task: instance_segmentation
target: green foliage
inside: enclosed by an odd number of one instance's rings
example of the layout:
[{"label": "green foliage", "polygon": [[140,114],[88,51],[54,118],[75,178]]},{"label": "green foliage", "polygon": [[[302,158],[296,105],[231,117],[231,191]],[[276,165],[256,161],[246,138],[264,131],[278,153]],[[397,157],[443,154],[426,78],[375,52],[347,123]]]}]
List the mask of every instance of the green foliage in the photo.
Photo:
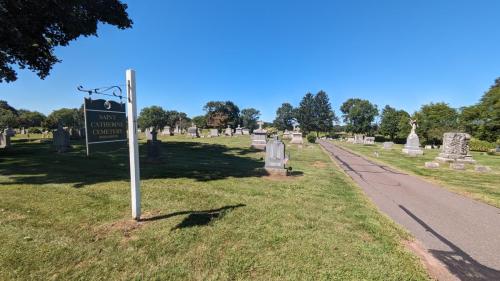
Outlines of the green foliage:
[{"label": "green foliage", "polygon": [[378,114],[378,110],[376,105],[371,104],[368,100],[364,100],[356,98],[351,98],[344,102],[341,107],[341,111],[343,114],[343,119],[346,124],[346,131],[354,133],[370,133],[373,129],[373,122],[375,118]]},{"label": "green foliage", "polygon": [[31,111],[22,109],[18,111],[18,114],[19,122],[18,126],[27,128],[32,127],[41,127],[47,117],[43,114],[39,112],[35,111]]},{"label": "green foliage", "polygon": [[209,101],[203,108],[206,113],[207,123],[209,127],[221,129],[225,128],[228,125],[233,125],[239,124],[239,117],[240,111],[237,105],[236,105],[231,101]]},{"label": "green foliage", "polygon": [[316,130],[315,106],[314,95],[308,92],[301,101],[299,106],[296,110],[296,118],[299,124],[302,131],[306,133]]},{"label": "green foliage", "polygon": [[8,102],[3,100],[0,100],[0,109],[5,109],[3,110],[11,111],[14,115],[18,115],[18,113],[16,109],[8,104]]},{"label": "green foliage", "polygon": [[395,141],[402,140],[406,141],[407,136],[410,134],[411,130],[410,120],[410,116],[407,112],[406,114],[401,114],[400,119],[398,123],[398,132],[397,137],[395,140]]},{"label": "green foliage", "polygon": [[256,129],[258,127],[257,122],[260,116],[260,111],[256,109],[252,108],[246,108],[241,111],[240,119],[241,121],[241,125],[245,128],[252,130]]},{"label": "green foliage", "polygon": [[334,122],[338,122],[338,119],[335,114],[331,107],[328,95],[322,90],[315,95],[314,100],[314,105],[315,109],[314,112],[315,126],[317,131],[324,132],[328,132],[332,130]]},{"label": "green foliage", "polygon": [[3,108],[0,108],[0,130],[2,131],[6,128],[8,127],[13,128],[11,127],[16,127],[18,123],[18,116],[11,111]]},{"label": "green foliage", "polygon": [[478,104],[462,108],[459,118],[460,127],[470,134],[479,139],[491,142],[494,142],[498,139],[500,139],[500,78],[496,80],[494,85],[482,97]]},{"label": "green foliage", "polygon": [[[388,105],[386,105],[383,110],[381,115],[379,132],[385,136],[389,136],[391,140],[394,140],[396,136],[406,133],[406,129],[410,127],[409,122],[409,115],[406,111],[402,110],[397,110],[393,108]],[[406,123],[407,126],[405,126],[405,121]],[[408,131],[409,134],[409,128]]]},{"label": "green foliage", "polygon": [[418,125],[417,130],[417,134],[423,137],[426,143],[441,143],[444,132],[455,131],[458,127],[458,114],[456,110],[452,108],[447,104],[442,102],[440,103],[431,103],[427,105],[423,105],[420,110],[415,115]]},{"label": "green foliage", "polygon": [[57,110],[56,110],[49,114],[43,123],[43,127],[50,129],[57,129],[58,125],[75,128],[80,128],[84,126],[84,119],[83,115],[81,111],[75,108],[62,108]]},{"label": "green foliage", "polygon": [[0,46],[0,82],[11,82],[17,80],[17,74],[13,65],[17,64],[20,69],[27,68],[35,72],[42,79],[48,76],[53,65],[60,61],[54,54],[55,47],[68,45],[70,41],[74,40],[81,36],[97,36],[97,28],[99,23],[104,23],[116,26],[121,29],[129,28],[133,25],[126,11],[127,5],[115,0],[88,1],[84,0],[63,1],[49,0],[44,1],[34,0],[0,0],[0,38],[2,38]]},{"label": "green foliage", "polygon": [[288,103],[284,103],[277,109],[276,113],[276,117],[273,123],[275,127],[282,131],[287,130],[292,130],[293,128],[293,123],[295,119],[295,114],[294,109],[292,105]]},{"label": "green foliage", "polygon": [[205,128],[207,126],[206,117],[207,116],[201,115],[200,116],[196,116],[192,118],[192,122],[199,128]]},{"label": "green foliage", "polygon": [[469,143],[469,147],[471,151],[489,152],[489,150],[494,149],[495,149],[496,145],[495,143],[491,143],[487,141],[477,140],[479,139],[472,138]]},{"label": "green foliage", "polygon": [[310,143],[315,143],[317,138],[316,136],[317,135],[312,132],[311,132],[307,134],[306,137],[307,141]]},{"label": "green foliage", "polygon": [[142,109],[139,116],[137,120],[139,128],[143,130],[149,128],[153,128],[154,131],[157,131],[163,129],[163,127],[167,125],[168,119],[167,113],[162,107],[158,106],[153,106],[149,107],[146,107]]},{"label": "green foliage", "polygon": [[269,136],[270,136],[274,135],[278,133],[278,129],[276,127],[268,126],[264,126],[265,130],[266,129],[268,137]]},{"label": "green foliage", "polygon": [[[302,131],[306,133],[313,131],[326,133],[333,129],[334,122],[339,121],[331,107],[328,95],[324,91],[320,91],[315,95],[308,93],[302,99],[298,108],[294,110],[295,112],[295,117]],[[284,108],[279,108],[277,114],[279,118],[278,120],[282,128],[292,129],[288,124],[280,120],[288,120],[278,115],[280,109],[292,110],[288,103],[281,106],[287,106]],[[293,118],[289,118],[290,124]]]}]

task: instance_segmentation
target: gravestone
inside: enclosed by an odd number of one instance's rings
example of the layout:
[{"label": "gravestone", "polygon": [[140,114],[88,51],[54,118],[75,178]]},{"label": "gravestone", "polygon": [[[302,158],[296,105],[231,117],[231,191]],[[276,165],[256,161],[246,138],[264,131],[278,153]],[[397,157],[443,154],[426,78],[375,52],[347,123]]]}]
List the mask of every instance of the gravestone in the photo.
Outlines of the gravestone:
[{"label": "gravestone", "polygon": [[491,168],[487,166],[477,165],[475,165],[475,171],[478,172],[484,173],[485,172],[490,172],[491,170]]},{"label": "gravestone", "polygon": [[235,130],[235,135],[243,135],[242,130],[242,129],[239,124],[238,126]]},{"label": "gravestone", "polygon": [[451,162],[450,164],[450,168],[456,170],[465,170],[466,168],[464,163],[455,162]]},{"label": "gravestone", "polygon": [[412,127],[411,131],[407,138],[406,144],[402,150],[402,152],[408,154],[412,156],[421,155],[423,155],[423,151],[420,147],[419,138],[417,134],[415,132],[417,125],[416,120],[411,119],[413,120],[410,120],[410,124]]},{"label": "gravestone", "polygon": [[266,145],[265,169],[269,174],[274,175],[278,175],[287,176],[287,170],[285,167],[287,160],[285,153],[285,147],[284,143],[280,141],[277,137],[273,137],[275,138],[269,140]]},{"label": "gravestone", "polygon": [[283,139],[291,139],[291,132],[286,129],[283,134]]},{"label": "gravestone", "polygon": [[375,143],[375,137],[365,137],[363,141],[363,144],[366,145],[374,145]]},{"label": "gravestone", "polygon": [[498,152],[496,153],[500,152],[500,145],[496,145],[495,152]]},{"label": "gravestone", "polygon": [[70,128],[69,130],[70,138],[73,139],[79,139],[83,136],[80,135],[80,130],[78,129]]},{"label": "gravestone", "polygon": [[199,135],[198,129],[194,123],[193,123],[191,127],[188,128],[187,132],[187,136],[193,138],[197,138],[201,137]]},{"label": "gravestone", "polygon": [[209,137],[218,137],[219,135],[218,129],[210,129]]},{"label": "gravestone", "polygon": [[153,133],[154,133],[154,137],[156,140],[156,132],[153,132],[154,131],[150,128],[146,128],[145,131],[146,140],[153,140]]},{"label": "gravestone", "polygon": [[170,126],[164,126],[164,127],[161,131],[161,135],[164,136],[170,136]]},{"label": "gravestone", "polygon": [[383,149],[392,149],[392,148],[394,144],[393,142],[384,142],[383,145]]},{"label": "gravestone", "polygon": [[255,130],[254,131],[253,133],[251,147],[258,149],[265,149],[266,147],[267,131],[262,128],[262,125],[265,124],[261,121],[258,122],[259,128]]},{"label": "gravestone", "polygon": [[79,131],[80,136],[83,138],[87,137],[86,136],[85,128],[80,128]]},{"label": "gravestone", "polygon": [[300,128],[298,126],[294,126],[294,130],[291,134],[291,139],[290,143],[293,144],[303,144],[304,142],[302,136],[302,132],[300,132]]},{"label": "gravestone", "polygon": [[250,130],[245,128],[243,129],[242,130],[242,134],[245,135],[250,135]]},{"label": "gravestone", "polygon": [[20,134],[25,135],[27,134],[27,131],[23,126],[20,131]]},{"label": "gravestone", "polygon": [[225,130],[224,135],[227,136],[232,136],[233,134],[232,130],[229,124],[228,126]]},{"label": "gravestone", "polygon": [[355,142],[355,138],[351,137],[350,137],[348,138],[347,139],[347,143],[354,143]]},{"label": "gravestone", "polygon": [[157,135],[158,133],[154,130],[148,129],[147,131],[146,129],[147,135],[147,160],[151,162],[155,162],[159,160],[160,158],[160,143],[162,142],[157,139]]},{"label": "gravestone", "polygon": [[8,127],[4,130],[4,134],[9,137],[14,137],[16,135],[16,131],[13,129]]},{"label": "gravestone", "polygon": [[179,126],[180,125],[176,125],[176,126],[173,133],[175,134],[173,135],[176,135],[181,134],[181,130]]},{"label": "gravestone", "polygon": [[8,136],[4,133],[1,133],[0,131],[0,148],[6,148],[10,147],[10,136]]},{"label": "gravestone", "polygon": [[470,155],[469,149],[469,145],[470,135],[466,133],[458,133],[450,132],[444,134],[443,139],[443,143],[442,147],[441,152],[436,158],[436,160],[444,162],[452,162],[471,163],[475,163],[475,160],[472,159],[472,155]]},{"label": "gravestone", "polygon": [[425,166],[426,168],[435,169],[439,168],[440,164],[437,162],[425,162]]},{"label": "gravestone", "polygon": [[433,149],[432,145],[425,145],[424,149],[430,150]]},{"label": "gravestone", "polygon": [[357,144],[363,144],[364,142],[364,135],[360,134],[355,134],[354,137],[354,142],[352,143]]},{"label": "gravestone", "polygon": [[60,125],[59,125],[56,131],[53,132],[53,145],[55,149],[58,153],[63,153],[69,150],[70,148],[70,136],[68,132]]}]

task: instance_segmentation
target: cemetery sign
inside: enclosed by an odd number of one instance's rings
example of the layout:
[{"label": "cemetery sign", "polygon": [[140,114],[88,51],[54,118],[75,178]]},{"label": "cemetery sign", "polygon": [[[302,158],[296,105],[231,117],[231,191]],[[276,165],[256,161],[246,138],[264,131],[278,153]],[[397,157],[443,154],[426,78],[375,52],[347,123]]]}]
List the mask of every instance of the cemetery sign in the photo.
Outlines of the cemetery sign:
[{"label": "cemetery sign", "polygon": [[94,100],[90,98],[85,98],[84,104],[87,150],[87,156],[89,153],[89,146],[95,144],[121,142],[127,142],[127,121],[125,108],[125,104],[113,101],[100,99]]}]

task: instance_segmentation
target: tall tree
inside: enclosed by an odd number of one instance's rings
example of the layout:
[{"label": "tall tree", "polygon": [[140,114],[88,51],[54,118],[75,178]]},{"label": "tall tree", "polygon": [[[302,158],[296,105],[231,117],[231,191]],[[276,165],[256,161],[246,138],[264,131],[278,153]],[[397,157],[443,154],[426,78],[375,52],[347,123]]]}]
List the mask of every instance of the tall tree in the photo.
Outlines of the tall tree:
[{"label": "tall tree", "polygon": [[[381,115],[379,132],[385,136],[389,136],[391,140],[394,140],[396,136],[400,135],[400,130],[405,130],[406,126],[403,125],[403,122],[408,122],[406,117],[409,117],[409,115],[406,111],[402,110],[397,110],[387,104],[382,111]],[[401,122],[402,119],[406,121]]]},{"label": "tall tree", "polygon": [[398,132],[397,137],[400,139],[406,139],[409,134],[410,134],[411,130],[410,119],[411,119],[410,114],[403,110],[401,110],[401,113],[399,117],[398,128]]},{"label": "tall tree", "polygon": [[317,131],[324,132],[328,132],[333,129],[334,122],[337,122],[338,120],[333,110],[332,110],[328,95],[322,90],[315,95],[314,100],[314,106],[315,108],[314,113],[314,117],[315,121],[314,121]]},{"label": "tall tree", "polygon": [[68,45],[70,41],[74,40],[81,36],[97,36],[97,28],[99,23],[109,24],[122,29],[129,28],[133,25],[126,11],[127,5],[118,0],[74,0],[70,1],[62,0],[0,0],[0,82],[11,82],[17,80],[17,74],[14,68],[15,64],[21,69],[27,68],[37,73],[40,78],[46,78],[54,64],[61,61],[54,54],[55,47]]},{"label": "tall tree", "polygon": [[439,103],[432,103],[422,106],[420,110],[414,116],[417,120],[418,127],[417,128],[417,134],[423,137],[426,143],[442,143],[443,133],[455,130],[458,128],[458,114],[456,110],[445,103],[441,102]]},{"label": "tall tree", "polygon": [[346,124],[346,128],[348,132],[359,133],[368,133],[372,131],[373,127],[373,122],[375,118],[378,114],[378,110],[376,105],[371,104],[368,100],[364,100],[356,98],[351,98],[344,102],[341,107],[341,111],[343,114],[343,119]]},{"label": "tall tree", "polygon": [[54,110],[45,120],[42,126],[51,129],[55,129],[60,125],[62,126],[76,128],[80,128],[84,126],[84,121],[79,110],[76,108],[60,108],[62,109]]},{"label": "tall tree", "polygon": [[228,125],[233,125],[239,124],[239,117],[240,111],[238,107],[233,102],[229,101],[209,101],[203,108],[206,112],[207,124],[211,127],[222,129]]},{"label": "tall tree", "polygon": [[200,116],[196,116],[192,118],[192,122],[199,128],[205,128],[207,126],[206,117],[207,116],[201,115]]},{"label": "tall tree", "polygon": [[306,134],[317,129],[315,122],[316,121],[315,114],[315,102],[313,94],[312,95],[309,91],[303,98],[300,103],[298,108],[296,110],[296,118],[302,131]]},{"label": "tall tree", "polygon": [[459,123],[461,128],[475,137],[487,141],[494,142],[500,139],[500,78],[495,80],[495,84],[484,94],[479,102],[475,105],[462,108],[459,117]]},{"label": "tall tree", "polygon": [[11,111],[0,107],[0,134],[5,129],[9,127],[11,127],[9,128],[17,127],[18,123],[18,116]]},{"label": "tall tree", "polygon": [[277,109],[276,113],[276,117],[274,121],[273,122],[273,126],[280,130],[284,131],[285,130],[292,130],[293,128],[293,123],[295,119],[294,113],[294,109],[292,105],[288,103],[284,103]]},{"label": "tall tree", "polygon": [[241,111],[240,119],[241,121],[241,125],[245,128],[249,128],[247,129],[253,130],[257,128],[257,122],[260,116],[260,111],[253,108],[246,108]]},{"label": "tall tree", "polygon": [[167,113],[162,107],[158,106],[152,106],[150,107],[146,107],[142,109],[139,116],[137,120],[138,127],[144,130],[148,128],[152,128],[154,132],[163,129],[166,125],[168,121]]},{"label": "tall tree", "polygon": [[19,122],[18,126],[21,127],[27,128],[32,127],[41,127],[46,118],[46,116],[40,112],[21,109],[18,112],[19,117],[18,115]]},{"label": "tall tree", "polygon": [[7,101],[0,100],[0,132],[2,132],[5,128],[10,127],[10,128],[17,127],[18,125],[18,111],[13,107],[9,105]]}]

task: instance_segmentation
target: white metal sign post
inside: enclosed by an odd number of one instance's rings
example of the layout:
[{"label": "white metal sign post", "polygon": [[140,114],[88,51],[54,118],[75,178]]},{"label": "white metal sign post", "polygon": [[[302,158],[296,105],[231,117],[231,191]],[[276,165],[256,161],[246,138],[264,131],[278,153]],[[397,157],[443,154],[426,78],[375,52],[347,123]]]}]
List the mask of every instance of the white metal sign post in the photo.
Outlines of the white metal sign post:
[{"label": "white metal sign post", "polygon": [[140,181],[139,156],[137,133],[137,117],[136,94],[136,90],[135,71],[129,68],[126,72],[126,82],[128,102],[127,101],[128,117],[128,126],[129,148],[130,174],[131,182],[131,193],[132,217],[136,220],[140,220],[141,212],[141,204]]}]

